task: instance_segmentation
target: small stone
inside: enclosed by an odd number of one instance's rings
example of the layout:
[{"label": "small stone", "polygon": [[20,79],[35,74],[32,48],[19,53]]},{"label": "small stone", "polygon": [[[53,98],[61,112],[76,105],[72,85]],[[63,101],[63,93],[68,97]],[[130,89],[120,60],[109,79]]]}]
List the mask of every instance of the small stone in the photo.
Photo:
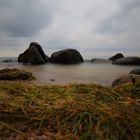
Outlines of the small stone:
[{"label": "small stone", "polygon": [[56,80],[54,79],[48,79],[52,82],[54,82]]}]

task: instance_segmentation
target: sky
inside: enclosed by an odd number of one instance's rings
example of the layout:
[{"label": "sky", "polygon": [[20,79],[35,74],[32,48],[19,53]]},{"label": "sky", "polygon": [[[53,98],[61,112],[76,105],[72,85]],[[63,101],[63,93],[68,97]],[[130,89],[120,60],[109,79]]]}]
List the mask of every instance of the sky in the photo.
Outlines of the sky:
[{"label": "sky", "polygon": [[140,0],[0,0],[0,58],[5,56],[9,57],[13,56],[17,56],[28,48],[30,42],[34,41],[39,43],[42,47],[46,54],[50,56],[54,52],[62,49],[69,48],[73,48],[79,50],[85,58],[91,57],[93,58],[98,55],[105,55],[103,56],[111,55],[114,53],[121,52],[127,55],[139,55],[140,51]]}]

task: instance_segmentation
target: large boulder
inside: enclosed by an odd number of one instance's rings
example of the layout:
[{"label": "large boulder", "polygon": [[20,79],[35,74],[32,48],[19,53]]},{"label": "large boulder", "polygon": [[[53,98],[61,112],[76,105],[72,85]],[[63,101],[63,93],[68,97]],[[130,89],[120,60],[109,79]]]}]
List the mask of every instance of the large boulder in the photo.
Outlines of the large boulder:
[{"label": "large boulder", "polygon": [[52,63],[67,64],[73,64],[80,63],[84,61],[83,58],[79,52],[75,49],[66,49],[64,50],[63,50],[56,52],[52,54],[50,60]]},{"label": "large boulder", "polygon": [[123,75],[122,75],[117,78],[112,82],[112,86],[114,87],[119,86],[130,82],[134,82],[133,81],[134,78],[136,82],[139,81],[140,81],[140,76],[139,75],[129,74],[125,74]]},{"label": "large boulder", "polygon": [[129,73],[132,74],[140,75],[140,69],[134,69]]},{"label": "large boulder", "polygon": [[111,63],[113,64],[126,65],[140,65],[140,57],[123,57],[125,58],[121,58],[116,60]]},{"label": "large boulder", "polygon": [[18,62],[26,63],[35,64],[43,64],[47,62],[48,62],[48,58],[45,54],[43,50],[39,44],[35,42],[31,42],[33,43],[30,43],[29,47],[26,51],[19,55],[18,60]]},{"label": "large boulder", "polygon": [[112,61],[116,60],[120,58],[124,58],[123,54],[119,53],[117,53],[117,54],[109,58],[109,60],[113,60]]},{"label": "large boulder", "polygon": [[32,73],[24,71],[25,70],[13,69],[6,69],[8,68],[0,70],[0,80],[29,80],[33,79],[33,77]]}]

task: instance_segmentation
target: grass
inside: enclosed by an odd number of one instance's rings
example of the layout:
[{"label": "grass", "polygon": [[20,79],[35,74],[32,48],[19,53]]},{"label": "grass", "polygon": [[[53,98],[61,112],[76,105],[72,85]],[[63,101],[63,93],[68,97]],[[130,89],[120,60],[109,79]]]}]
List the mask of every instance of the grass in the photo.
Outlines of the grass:
[{"label": "grass", "polygon": [[140,84],[134,85],[128,84],[115,88],[108,87],[104,87],[100,85],[90,84],[74,84],[63,86],[45,85],[47,86],[37,86],[30,83],[20,82],[8,82],[1,81],[0,84],[0,137],[3,140],[9,139],[30,140],[30,139],[35,140],[41,136],[46,138],[50,140],[86,140],[139,140],[140,138]]}]

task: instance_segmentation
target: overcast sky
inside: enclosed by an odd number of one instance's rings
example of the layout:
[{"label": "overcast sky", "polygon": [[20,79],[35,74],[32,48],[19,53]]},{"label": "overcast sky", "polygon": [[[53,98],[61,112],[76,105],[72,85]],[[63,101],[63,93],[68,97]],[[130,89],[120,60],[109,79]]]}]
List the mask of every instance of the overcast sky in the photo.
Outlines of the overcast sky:
[{"label": "overcast sky", "polygon": [[88,52],[94,56],[96,53],[102,54],[106,54],[111,51],[118,52],[128,52],[130,53],[135,52],[140,53],[140,0],[0,0],[0,56],[18,56],[18,54],[23,52],[24,50],[28,48],[30,42],[35,41],[39,43],[43,48],[48,55],[55,51],[66,48],[75,48],[79,50],[85,57],[88,57]]}]

